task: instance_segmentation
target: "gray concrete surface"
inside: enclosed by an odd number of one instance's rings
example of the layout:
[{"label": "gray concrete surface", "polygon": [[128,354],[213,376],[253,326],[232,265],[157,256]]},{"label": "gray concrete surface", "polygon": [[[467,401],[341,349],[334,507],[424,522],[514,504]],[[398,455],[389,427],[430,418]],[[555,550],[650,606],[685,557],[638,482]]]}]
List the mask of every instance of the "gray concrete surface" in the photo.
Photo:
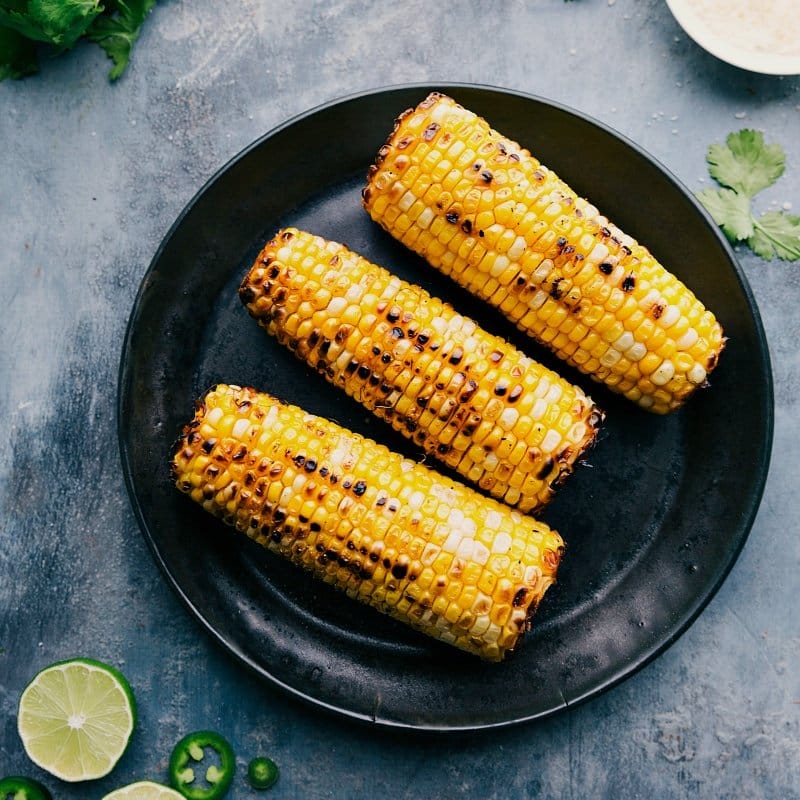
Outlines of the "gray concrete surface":
[{"label": "gray concrete surface", "polygon": [[[116,86],[106,82],[107,62],[101,50],[87,45],[44,65],[40,76],[0,85],[0,419],[7,434],[0,436],[0,773],[43,774],[27,761],[15,731],[16,702],[25,683],[41,665],[81,653],[118,663],[136,687],[141,717],[134,744],[111,776],[91,786],[68,786],[45,778],[59,798],[98,798],[116,786],[140,778],[162,779],[172,743],[187,729],[210,727],[228,732],[241,758],[268,752],[282,766],[282,779],[269,796],[277,798],[764,798],[800,798],[800,616],[797,612],[800,496],[797,491],[800,263],[764,262],[745,251],[738,253],[762,312],[773,359],[776,396],[776,435],[769,481],[750,539],[723,588],[691,629],[658,660],[610,693],[543,723],[472,735],[424,737],[370,729],[317,713],[256,680],[209,640],[184,610],[157,569],[137,528],[123,485],[114,424],[117,368],[125,326],[137,287],[162,237],[188,200],[218,167],[269,128],[315,104],[362,89],[408,81],[460,80],[499,85],[548,97],[592,115],[635,140],[695,190],[704,185],[706,146],[743,126],[757,127],[788,149],[787,175],[759,201],[764,209],[800,200],[800,79],[756,76],[716,61],[685,37],[661,0],[535,0],[529,3],[270,2],[220,0],[160,1],[136,47],[131,69]],[[230,798],[255,797],[239,779]]]}]

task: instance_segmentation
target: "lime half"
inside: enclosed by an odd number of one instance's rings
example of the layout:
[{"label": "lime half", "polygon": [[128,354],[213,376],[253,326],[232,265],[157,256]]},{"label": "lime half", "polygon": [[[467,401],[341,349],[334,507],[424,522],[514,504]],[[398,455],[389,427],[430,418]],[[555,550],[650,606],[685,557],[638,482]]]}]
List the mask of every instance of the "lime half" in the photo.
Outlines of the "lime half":
[{"label": "lime half", "polygon": [[184,796],[178,792],[163,785],[148,781],[140,781],[126,786],[113,791],[102,798],[102,800],[185,800]]},{"label": "lime half", "polygon": [[39,672],[25,689],[20,699],[18,717],[18,730],[27,754],[34,763],[63,781],[74,782],[99,778],[109,773],[126,750],[136,721],[136,708],[131,688],[122,674],[111,666],[88,659],[74,659],[51,665]]}]

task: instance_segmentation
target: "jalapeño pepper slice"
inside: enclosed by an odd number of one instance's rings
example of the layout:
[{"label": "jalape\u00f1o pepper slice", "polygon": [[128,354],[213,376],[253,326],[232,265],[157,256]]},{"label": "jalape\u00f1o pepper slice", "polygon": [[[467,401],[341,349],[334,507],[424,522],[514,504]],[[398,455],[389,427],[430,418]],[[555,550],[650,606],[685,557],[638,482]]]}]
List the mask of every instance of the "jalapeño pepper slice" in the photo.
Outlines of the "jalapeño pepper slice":
[{"label": "jalape\u00f1o pepper slice", "polygon": [[0,800],[52,800],[52,796],[48,790],[39,782],[28,778],[17,776],[9,776],[4,778],[0,779]]},{"label": "jalape\u00f1o pepper slice", "polygon": [[279,769],[276,763],[272,759],[261,756],[252,759],[248,765],[248,780],[252,787],[260,790],[270,788],[278,780],[279,774]]},{"label": "jalape\u00f1o pepper slice", "polygon": [[[169,773],[172,786],[189,800],[217,800],[225,795],[231,784],[235,769],[235,755],[228,741],[216,732],[205,730],[188,734],[175,745],[170,758]],[[207,765],[203,773],[197,776],[197,769],[202,766],[204,761]]]}]

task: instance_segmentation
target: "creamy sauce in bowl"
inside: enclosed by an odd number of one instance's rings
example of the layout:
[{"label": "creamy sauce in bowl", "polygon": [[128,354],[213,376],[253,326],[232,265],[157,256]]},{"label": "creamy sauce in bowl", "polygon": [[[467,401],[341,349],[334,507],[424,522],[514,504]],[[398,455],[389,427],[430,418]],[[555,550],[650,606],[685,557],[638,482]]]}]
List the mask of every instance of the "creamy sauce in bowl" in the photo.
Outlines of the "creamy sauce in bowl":
[{"label": "creamy sauce in bowl", "polygon": [[667,4],[678,22],[695,41],[711,53],[725,61],[750,70],[774,74],[800,74],[800,0],[667,0]]}]

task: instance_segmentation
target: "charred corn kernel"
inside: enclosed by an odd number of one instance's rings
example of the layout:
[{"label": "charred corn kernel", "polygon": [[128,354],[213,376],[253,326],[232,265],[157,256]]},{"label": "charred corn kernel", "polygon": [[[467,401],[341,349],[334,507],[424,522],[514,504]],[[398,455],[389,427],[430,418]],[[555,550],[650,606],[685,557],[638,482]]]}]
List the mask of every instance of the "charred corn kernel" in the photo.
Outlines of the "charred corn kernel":
[{"label": "charred corn kernel", "polygon": [[[544,506],[595,438],[602,414],[584,392],[537,363],[419,287],[407,283],[342,246],[293,228],[278,233],[264,248],[241,285],[240,296],[254,319],[299,357],[414,442],[498,498],[503,498],[525,512]],[[542,444],[546,434],[526,436],[533,426],[532,408],[553,427],[553,435]],[[309,314],[299,294],[290,288],[298,283],[310,307],[317,296],[327,299],[327,306]],[[567,439],[568,432],[581,430],[584,435]],[[522,448],[526,456],[510,458]],[[349,312],[356,307],[360,320]]]},{"label": "charred corn kernel", "polygon": [[[514,647],[547,589],[553,583],[564,546],[561,537],[544,524],[508,508],[329,421],[251,389],[219,385],[198,402],[193,420],[185,427],[171,463],[177,487],[224,522],[357,599],[429,635],[487,659],[499,660]],[[216,490],[220,476],[228,476],[227,489],[221,494]],[[494,556],[490,553],[512,553],[514,558]]]},{"label": "charred corn kernel", "polygon": [[[374,220],[399,239],[402,232],[391,214],[397,204],[385,193],[389,174],[401,195],[410,192],[409,203],[422,199],[429,224],[417,231],[411,248],[478,296],[499,308],[520,328],[575,367],[658,414],[677,409],[696,388],[707,384],[707,375],[715,367],[725,341],[720,324],[685,285],[668,271],[644,248],[610,222],[526,150],[491,128],[487,122],[444,95],[433,93],[416,108],[402,114],[370,170],[363,194],[363,204]],[[456,203],[432,165],[458,144],[463,145],[455,167],[448,159],[446,174],[457,171],[467,194],[480,192],[480,200],[467,206]],[[428,176],[424,197],[406,184],[396,164],[398,158],[420,168],[417,177]],[[462,234],[461,243],[445,265],[441,243]],[[627,329],[633,337],[622,358],[614,342]],[[590,345],[584,343],[596,333],[602,336]],[[478,247],[480,258],[472,257]]]}]

